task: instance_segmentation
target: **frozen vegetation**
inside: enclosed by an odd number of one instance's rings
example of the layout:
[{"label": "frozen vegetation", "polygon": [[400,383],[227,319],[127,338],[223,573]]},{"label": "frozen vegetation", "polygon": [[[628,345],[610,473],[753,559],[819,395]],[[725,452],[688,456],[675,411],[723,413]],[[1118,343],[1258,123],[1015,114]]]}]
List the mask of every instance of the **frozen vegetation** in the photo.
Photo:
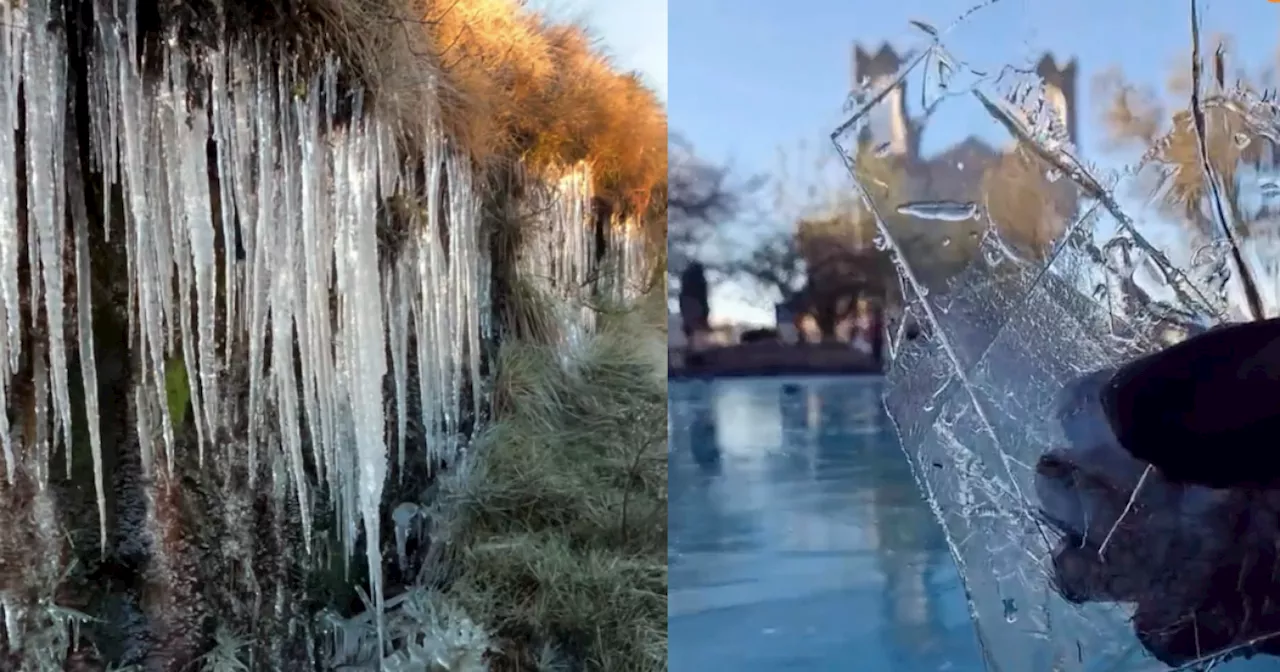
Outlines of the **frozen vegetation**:
[{"label": "frozen vegetation", "polygon": [[[402,102],[358,50],[326,49],[318,35],[262,35],[260,8],[221,2],[157,5],[140,0],[26,0],[0,5],[0,123],[16,132],[0,134],[0,324],[0,433],[4,468],[0,494],[0,668],[58,670],[64,665],[134,665],[141,669],[308,669],[340,663],[365,668],[465,670],[487,668],[492,624],[474,622],[447,592],[450,576],[441,566],[449,544],[438,476],[458,464],[484,463],[482,433],[504,420],[492,408],[497,345],[517,336],[507,319],[521,298],[540,297],[553,308],[555,340],[538,344],[569,359],[596,331],[596,312],[635,300],[654,270],[644,251],[651,212],[606,201],[589,154],[507,165],[498,181],[492,152],[462,140],[448,72],[424,73],[411,91],[420,103],[411,118],[393,113]],[[320,22],[328,3],[299,3],[297,22]],[[537,23],[508,8],[497,13],[522,26]],[[313,55],[289,49],[300,38],[312,38]],[[450,475],[453,490],[466,489],[465,472]]]}]

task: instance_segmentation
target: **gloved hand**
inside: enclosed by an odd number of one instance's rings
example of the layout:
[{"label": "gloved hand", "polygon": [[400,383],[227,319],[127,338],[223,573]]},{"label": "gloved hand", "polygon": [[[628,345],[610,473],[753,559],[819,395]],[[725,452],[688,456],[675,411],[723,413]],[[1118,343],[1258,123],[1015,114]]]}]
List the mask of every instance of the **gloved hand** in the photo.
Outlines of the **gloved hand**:
[{"label": "gloved hand", "polygon": [[1064,388],[1057,414],[1070,445],[1043,455],[1037,466],[1036,490],[1044,519],[1062,534],[1052,560],[1053,581],[1060,594],[1070,602],[1122,602],[1137,605],[1132,625],[1139,640],[1157,659],[1174,667],[1221,652],[1280,654],[1280,319],[1215,329],[1115,370],[1095,371]]}]

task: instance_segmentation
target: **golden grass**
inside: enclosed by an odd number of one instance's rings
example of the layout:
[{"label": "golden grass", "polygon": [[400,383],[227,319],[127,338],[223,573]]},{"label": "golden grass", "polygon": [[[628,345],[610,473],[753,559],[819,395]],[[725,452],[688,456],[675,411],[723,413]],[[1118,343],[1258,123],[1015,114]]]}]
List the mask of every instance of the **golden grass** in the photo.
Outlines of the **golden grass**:
[{"label": "golden grass", "polygon": [[[596,193],[625,214],[644,214],[667,176],[667,124],[665,106],[635,73],[619,71],[583,26],[553,21],[513,0],[285,0],[269,3],[243,0],[226,7],[228,25],[237,36],[274,42],[284,53],[300,54],[314,62],[328,53],[340,57],[349,83],[365,89],[380,116],[398,121],[408,136],[426,131],[434,107],[447,135],[486,169],[501,170],[520,160],[534,168],[569,165],[584,160],[593,164]],[[187,0],[165,10],[186,29],[184,42],[207,45],[217,28],[202,17],[215,15],[207,0]]]},{"label": "golden grass", "polygon": [[427,25],[446,79],[446,124],[452,135],[465,141],[474,155],[482,161],[521,159],[533,167],[571,164],[584,160],[593,164],[596,193],[629,212],[644,212],[657,185],[665,183],[667,123],[664,106],[635,73],[619,72],[581,26],[555,23],[508,0],[436,0],[429,9]]}]

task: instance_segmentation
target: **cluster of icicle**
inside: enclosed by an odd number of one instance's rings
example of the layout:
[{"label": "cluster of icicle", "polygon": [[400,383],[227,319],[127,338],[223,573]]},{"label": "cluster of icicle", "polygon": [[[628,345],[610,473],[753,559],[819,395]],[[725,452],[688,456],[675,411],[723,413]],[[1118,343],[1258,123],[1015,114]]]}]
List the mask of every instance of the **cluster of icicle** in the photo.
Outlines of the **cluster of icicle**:
[{"label": "cluster of icicle", "polygon": [[[520,259],[520,272],[556,302],[566,347],[572,347],[594,323],[595,309],[591,304],[593,289],[602,288],[607,298],[617,301],[633,300],[638,296],[651,269],[638,220],[633,217],[614,216],[609,221],[604,250],[598,250],[594,227],[592,173],[589,163],[579,163],[571,168],[560,171],[551,178],[544,177],[529,181],[524,209],[531,215],[533,225],[529,228]],[[595,264],[598,252],[602,263]]]},{"label": "cluster of icicle", "polygon": [[[356,108],[353,120],[336,125],[337,68],[300,80],[280,57],[247,47],[228,48],[191,64],[177,48],[164,51],[161,77],[143,77],[136,59],[136,0],[95,0],[95,43],[89,72],[92,146],[82,149],[67,129],[68,56],[65,37],[51,30],[51,0],[0,4],[0,127],[18,129],[18,86],[25,86],[28,246],[19,250],[14,133],[0,133],[0,408],[20,353],[19,256],[26,255],[33,273],[30,300],[48,311],[48,394],[38,401],[53,427],[52,443],[70,444],[71,409],[64,325],[64,228],[67,214],[73,222],[79,348],[102,524],[106,536],[92,319],[85,187],[74,156],[89,150],[96,168],[124,194],[130,293],[131,343],[141,344],[136,421],[146,470],[173,469],[175,440],[165,392],[165,362],[181,356],[187,371],[201,454],[228,417],[218,403],[235,344],[249,352],[249,474],[275,450],[284,456],[309,542],[313,512],[304,463],[309,459],[333,496],[345,549],[351,554],[361,527],[369,539],[379,538],[378,510],[392,448],[404,460],[410,355],[414,356],[428,448],[443,456],[457,449],[464,377],[479,380],[479,342],[486,327],[488,266],[479,231],[479,204],[467,162],[447,151],[443,137],[435,133],[413,158],[399,154],[393,128]],[[379,204],[398,193],[425,194],[424,220],[395,262],[380,268],[376,235]],[[383,379],[390,372],[394,381],[397,437],[385,433]],[[0,413],[6,476],[12,481],[17,464],[5,413]],[[373,591],[381,604],[381,561],[377,542],[366,544]],[[225,241],[241,240],[244,259],[214,251],[217,229]],[[211,180],[205,153],[210,137],[215,141],[218,181]],[[206,75],[201,91],[186,76],[192,67]],[[214,199],[224,204],[215,222]],[[43,465],[21,465],[41,474]]]},{"label": "cluster of icicle", "polygon": [[529,186],[524,207],[531,215],[533,225],[528,230],[519,261],[521,274],[554,301],[554,307],[558,312],[565,341],[563,345],[570,348],[579,343],[585,331],[593,326],[594,312],[586,301],[592,279],[595,239],[592,223],[592,176],[589,164],[580,163],[551,179],[526,179]]},{"label": "cluster of icicle", "polygon": [[634,217],[615,217],[610,229],[616,234],[616,239],[610,246],[610,255],[615,258],[611,263],[614,275],[612,282],[616,299],[629,303],[637,299],[645,290],[653,270],[651,256],[638,219]]}]

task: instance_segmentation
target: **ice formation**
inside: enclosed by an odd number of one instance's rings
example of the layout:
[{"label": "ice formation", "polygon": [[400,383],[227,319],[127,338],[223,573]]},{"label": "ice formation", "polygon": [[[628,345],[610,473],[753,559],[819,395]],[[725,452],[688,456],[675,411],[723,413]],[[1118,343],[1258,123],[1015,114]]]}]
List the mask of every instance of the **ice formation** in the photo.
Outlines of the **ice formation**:
[{"label": "ice formation", "polygon": [[[1010,87],[969,72],[976,85],[970,91],[949,92],[953,100],[962,97],[1041,160],[1052,174],[1047,181],[1070,188],[1078,205],[1073,218],[1040,262],[1015,256],[993,228],[980,239],[973,264],[941,288],[926,287],[885,219],[895,212],[927,220],[959,220],[986,214],[956,204],[954,195],[908,194],[904,203],[890,202],[859,181],[857,138],[870,110],[888,95],[883,91],[861,92],[856,100],[867,100],[833,136],[867,208],[880,230],[879,244],[893,256],[906,304],[906,319],[924,325],[923,337],[908,342],[900,325],[890,331],[892,362],[885,402],[923,491],[943,527],[966,585],[972,615],[991,670],[1045,670],[1148,669],[1153,663],[1133,636],[1132,607],[1114,602],[1071,605],[1055,591],[1051,562],[1057,535],[1041,520],[1034,491],[1036,460],[1048,450],[1066,445],[1063,429],[1051,423],[1063,387],[1083,374],[1117,364],[1170,342],[1170,330],[1193,330],[1225,321],[1234,314],[1222,242],[1212,244],[1210,257],[1184,269],[1146,239],[1114,194],[1125,187],[1080,159],[1066,137],[1045,112],[1043,85],[1033,76]],[[1274,103],[1242,90],[1234,103],[1259,137],[1275,137],[1279,116]],[[944,47],[935,40],[886,85],[900,84]],[[1130,496],[1116,520],[1129,516],[1148,475],[1120,475]],[[1203,663],[1223,653],[1205,650]],[[951,221],[930,221],[939,228]]]},{"label": "ice formation", "polygon": [[[72,409],[68,334],[76,335],[74,356],[83,382],[103,544],[107,535],[92,301],[89,209],[111,211],[110,188],[101,203],[91,203],[78,159],[87,151],[93,168],[124,194],[123,228],[107,235],[127,251],[129,338],[136,356],[135,418],[145,472],[173,476],[179,441],[167,396],[167,373],[175,360],[184,365],[199,463],[207,447],[226,440],[247,414],[246,456],[251,487],[264,467],[286,484],[300,511],[304,543],[311,544],[317,489],[324,489],[339,521],[338,536],[349,557],[361,536],[379,540],[379,508],[392,460],[403,469],[410,423],[420,427],[433,462],[461,451],[463,431],[482,404],[481,342],[493,335],[489,312],[490,259],[480,223],[481,199],[471,165],[438,130],[407,152],[398,129],[364,109],[359,92],[338,91],[339,64],[331,60],[319,74],[299,74],[291,58],[254,44],[226,44],[192,58],[172,40],[145,72],[138,60],[137,0],[94,0],[88,80],[90,147],[80,147],[67,100],[72,86],[65,35],[52,14],[53,0],[0,3],[0,126],[24,130],[25,152],[15,145],[13,132],[0,135],[0,407],[9,405],[24,346],[36,349],[36,436],[24,436],[0,413],[5,479],[11,485],[24,469],[48,485],[48,457],[58,445],[69,451]],[[548,225],[522,263],[575,309],[566,324],[589,329],[591,314],[575,295],[589,284],[596,244],[589,225],[592,205],[590,170],[584,165],[569,169],[537,197]],[[393,254],[383,256],[378,233],[390,216],[387,203],[406,194],[423,201],[405,240]],[[619,287],[644,274],[633,225],[619,221],[622,241],[612,243],[626,263]],[[372,593],[382,607],[380,544],[366,543]],[[247,413],[237,408],[227,382],[243,368],[248,382]],[[38,305],[46,319],[37,342],[23,341]],[[384,378],[389,376],[395,419],[385,422]],[[19,212],[19,161],[25,161],[26,211]]]},{"label": "ice formation", "polygon": [[[598,241],[593,227],[583,223],[593,221],[592,173],[589,164],[579,164],[532,180],[524,207],[533,223],[520,261],[523,274],[555,299],[562,312],[561,321],[566,347],[573,347],[594,324],[595,308],[593,302],[601,299],[622,300],[633,299],[641,292],[651,270],[645,255],[644,242],[636,219],[613,216],[604,224],[605,241]],[[604,295],[592,297],[590,290],[594,287],[602,288]]]},{"label": "ice formation", "polygon": [[652,263],[643,234],[640,230],[639,220],[633,217],[623,218],[614,217],[609,230],[615,234],[615,239],[608,246],[609,259],[607,265],[612,274],[608,286],[614,290],[614,299],[626,302],[634,300],[647,290],[646,284],[651,280],[653,270]]}]

